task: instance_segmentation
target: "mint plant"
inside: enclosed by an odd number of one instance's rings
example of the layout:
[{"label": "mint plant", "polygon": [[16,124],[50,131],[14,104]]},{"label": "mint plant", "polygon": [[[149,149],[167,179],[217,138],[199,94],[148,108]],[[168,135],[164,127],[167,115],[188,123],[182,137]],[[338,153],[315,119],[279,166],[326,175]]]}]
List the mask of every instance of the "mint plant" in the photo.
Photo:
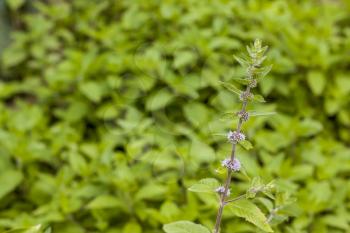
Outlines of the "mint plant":
[{"label": "mint plant", "polygon": [[[239,57],[234,58],[246,69],[246,74],[244,78],[235,78],[234,80],[245,86],[245,89],[242,91],[234,85],[230,83],[223,82],[223,85],[229,90],[238,95],[239,99],[243,104],[240,110],[232,114],[233,117],[238,117],[238,123],[236,129],[232,130],[227,133],[227,141],[232,144],[231,155],[221,162],[221,167],[225,170],[226,176],[222,186],[215,178],[206,178],[191,186],[189,190],[193,192],[216,193],[219,201],[215,224],[214,228],[212,232],[216,233],[220,232],[224,209],[227,208],[235,215],[243,218],[257,227],[266,232],[273,232],[269,224],[276,215],[279,210],[283,208],[284,203],[274,202],[280,205],[269,207],[270,213],[266,216],[254,202],[253,199],[260,193],[271,199],[275,199],[271,192],[274,187],[273,182],[264,184],[258,176],[250,180],[250,188],[242,195],[232,198],[230,192],[233,173],[242,171],[242,165],[236,154],[238,144],[247,149],[253,148],[251,144],[247,139],[242,129],[243,124],[252,116],[261,115],[268,115],[272,113],[260,113],[252,112],[247,110],[248,104],[253,101],[265,102],[262,96],[252,93],[252,91],[271,69],[272,66],[262,66],[266,56],[267,46],[262,46],[261,41],[257,39],[252,45],[247,47],[248,56]],[[180,222],[171,223],[164,226],[164,230],[168,233],[183,233],[187,232],[210,233],[208,229],[201,225],[186,221],[178,221]]]}]

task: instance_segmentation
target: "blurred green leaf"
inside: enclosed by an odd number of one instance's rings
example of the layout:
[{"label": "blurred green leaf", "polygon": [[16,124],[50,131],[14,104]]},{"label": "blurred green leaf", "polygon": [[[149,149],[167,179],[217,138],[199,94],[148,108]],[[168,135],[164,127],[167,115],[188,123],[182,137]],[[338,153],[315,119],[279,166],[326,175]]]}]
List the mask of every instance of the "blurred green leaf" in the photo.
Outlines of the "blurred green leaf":
[{"label": "blurred green leaf", "polygon": [[108,195],[100,195],[102,196],[98,196],[87,205],[87,208],[90,209],[102,209],[115,208],[119,208],[124,205],[123,204],[121,201],[121,200],[114,196]]},{"label": "blurred green leaf", "polygon": [[318,96],[318,95],[322,94],[326,84],[326,79],[323,73],[322,73],[318,71],[312,71],[308,73],[307,78],[307,79],[309,86],[314,94]]},{"label": "blurred green leaf", "polygon": [[44,230],[41,225],[37,225],[32,227],[19,229],[7,231],[3,233],[47,233],[46,232],[46,231],[44,232]]},{"label": "blurred green leaf", "polygon": [[216,179],[212,178],[206,178],[199,181],[199,182],[192,185],[188,188],[189,191],[194,192],[214,193],[215,193],[215,189],[219,187],[219,183]]},{"label": "blurred green leaf", "polygon": [[152,95],[147,98],[146,105],[146,109],[152,111],[154,111],[160,109],[164,107],[170,102],[171,102],[174,97],[168,90],[164,89],[163,89],[156,92]]},{"label": "blurred green leaf", "polygon": [[26,0],[6,0],[7,5],[9,6],[11,10],[15,10],[14,11],[18,9],[22,6],[24,5],[25,1]]},{"label": "blurred green leaf", "polygon": [[247,140],[242,140],[244,141],[240,141],[239,144],[247,150],[251,150],[253,147],[253,145]]},{"label": "blurred green leaf", "polygon": [[0,184],[1,182],[0,191],[0,199],[11,192],[21,183],[23,179],[23,175],[20,171],[14,170],[10,169],[12,170],[6,170],[1,172],[0,175]]},{"label": "blurred green leaf", "polygon": [[206,228],[204,226],[187,221],[180,221],[168,224],[167,224],[163,226],[163,230],[167,233],[210,233],[210,231]]}]

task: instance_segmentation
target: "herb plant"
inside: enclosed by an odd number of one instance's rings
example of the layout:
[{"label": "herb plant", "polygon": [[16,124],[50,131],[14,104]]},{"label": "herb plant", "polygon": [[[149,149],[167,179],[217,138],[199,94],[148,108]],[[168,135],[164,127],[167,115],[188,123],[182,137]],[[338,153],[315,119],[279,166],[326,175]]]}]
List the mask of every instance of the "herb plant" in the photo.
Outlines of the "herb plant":
[{"label": "herb plant", "polygon": [[[230,195],[230,190],[232,183],[232,177],[233,173],[242,171],[242,165],[236,154],[238,144],[242,145],[244,148],[249,149],[252,147],[250,142],[246,140],[246,137],[242,130],[243,123],[248,121],[251,116],[258,115],[268,115],[274,113],[258,113],[246,110],[250,101],[265,102],[262,96],[252,93],[252,91],[271,69],[272,65],[266,66],[262,65],[266,58],[265,54],[267,50],[267,46],[262,46],[261,40],[256,39],[252,45],[247,47],[248,55],[241,57],[234,57],[246,70],[246,74],[244,78],[236,78],[235,81],[237,81],[245,86],[245,90],[242,91],[230,83],[223,82],[223,85],[228,89],[239,96],[239,100],[243,103],[241,109],[232,115],[238,118],[238,123],[236,129],[227,133],[227,140],[232,144],[232,148],[230,156],[222,161],[221,165],[226,171],[226,177],[222,186],[215,178],[202,179],[199,183],[192,185],[189,190],[195,192],[216,193],[218,196],[219,204],[213,233],[219,233],[221,230],[222,220],[225,207],[229,207],[233,214],[246,220],[252,223],[257,227],[266,232],[274,232],[269,224],[274,217],[277,211],[281,209],[282,205],[272,208],[267,218],[260,209],[252,200],[256,197],[258,193],[262,193],[271,199],[276,199],[272,194],[274,187],[273,181],[267,184],[262,183],[261,179],[257,177],[250,179],[251,184],[249,189],[243,194],[232,199]],[[204,233],[209,231],[206,227],[187,221],[178,221],[180,222],[171,223],[164,226],[164,230],[168,233],[182,233],[189,232]]]}]

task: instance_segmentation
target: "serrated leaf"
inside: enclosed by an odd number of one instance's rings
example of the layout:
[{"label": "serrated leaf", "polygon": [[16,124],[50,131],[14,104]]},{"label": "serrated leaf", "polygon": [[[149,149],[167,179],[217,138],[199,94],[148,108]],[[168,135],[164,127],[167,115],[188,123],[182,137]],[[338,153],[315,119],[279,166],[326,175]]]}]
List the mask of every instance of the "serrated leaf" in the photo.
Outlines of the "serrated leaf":
[{"label": "serrated leaf", "polygon": [[206,178],[199,181],[199,182],[194,184],[190,187],[187,189],[192,192],[209,193],[215,193],[215,189],[220,185],[218,181],[216,179],[212,178]]},{"label": "serrated leaf", "polygon": [[250,201],[242,199],[229,205],[230,208],[229,208],[232,213],[237,216],[243,218],[247,221],[253,224],[262,230],[266,232],[273,232],[273,231],[267,221],[266,217],[256,205]]},{"label": "serrated leaf", "polygon": [[205,227],[199,224],[194,223],[189,221],[177,221],[179,222],[175,222],[167,224],[163,226],[163,230],[167,233],[210,233],[210,231]]}]

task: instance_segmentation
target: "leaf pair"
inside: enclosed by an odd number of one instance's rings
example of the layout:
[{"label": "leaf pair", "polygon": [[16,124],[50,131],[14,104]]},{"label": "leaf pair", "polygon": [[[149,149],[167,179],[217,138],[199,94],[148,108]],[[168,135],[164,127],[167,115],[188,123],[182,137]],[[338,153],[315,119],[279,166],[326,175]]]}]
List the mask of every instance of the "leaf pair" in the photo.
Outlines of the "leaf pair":
[{"label": "leaf pair", "polygon": [[[253,203],[247,200],[240,200],[231,205],[229,209],[235,215],[243,218],[247,221],[253,224],[262,230],[266,232],[273,232],[265,216],[257,206]],[[189,221],[179,221],[168,224],[164,225],[163,230],[167,233],[210,233],[210,231],[205,227],[199,224],[194,223]]]},{"label": "leaf pair", "polygon": [[[263,112],[251,111],[247,111],[249,117],[264,116],[270,116],[276,114],[276,112]],[[237,118],[239,117],[237,113],[238,112],[225,112],[227,113],[223,113],[221,118],[223,119],[226,118],[228,119],[233,118]]]},{"label": "leaf pair", "polygon": [[[232,84],[229,84],[231,83],[221,81],[220,83],[228,90],[233,93],[239,96],[244,92],[242,91],[238,88]],[[252,101],[254,101],[262,103],[266,102],[263,96],[256,94],[251,94],[251,95],[248,99]]]},{"label": "leaf pair", "polygon": [[[235,215],[242,218],[258,227],[266,232],[273,232],[271,228],[268,223],[267,219],[260,209],[252,202],[246,199],[233,202],[228,202],[229,210]],[[203,226],[189,222],[180,221],[182,222],[172,223],[164,226],[164,230],[168,233],[172,233],[207,232],[199,230],[203,230]],[[212,178],[205,178],[194,184],[188,188],[189,191],[203,193],[215,193],[215,189],[220,185],[216,179]],[[267,190],[272,187],[272,182],[266,185],[262,184],[260,178],[254,178],[252,182],[251,189],[254,188],[263,192]],[[190,226],[198,231],[184,231],[186,227],[190,227]],[[247,191],[246,198],[251,197],[251,195],[249,196]]]}]

